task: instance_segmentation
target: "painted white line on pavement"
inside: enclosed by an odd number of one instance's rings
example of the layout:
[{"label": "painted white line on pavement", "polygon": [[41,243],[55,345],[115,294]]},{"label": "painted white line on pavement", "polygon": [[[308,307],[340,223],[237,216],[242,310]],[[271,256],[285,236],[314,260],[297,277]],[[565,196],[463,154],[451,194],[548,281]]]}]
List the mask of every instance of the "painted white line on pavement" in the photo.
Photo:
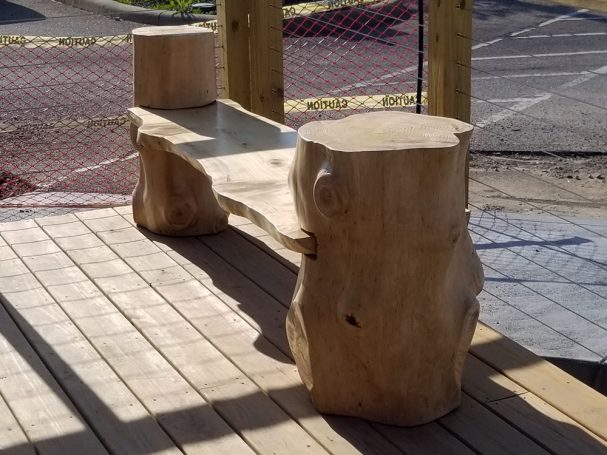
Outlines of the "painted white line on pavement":
[{"label": "painted white line on pavement", "polygon": [[560,21],[568,19],[578,15],[590,11],[587,9],[581,9],[579,10],[569,14],[559,16],[559,17],[548,20],[538,25],[538,28],[544,27]]},{"label": "painted white line on pavement", "polygon": [[[377,82],[396,77],[418,70],[418,65],[413,65],[403,69],[364,81],[344,86],[330,91],[331,94],[336,94],[355,88],[369,87],[370,86],[376,85]],[[422,66],[427,67],[428,63],[426,60]]]},{"label": "painted white line on pavement", "polygon": [[123,158],[119,158],[107,160],[101,162],[97,164],[97,165],[79,168],[72,171],[66,175],[52,181],[48,183],[38,186],[39,189],[44,189],[49,188],[70,178],[78,174],[93,170],[98,169],[117,162],[121,162],[129,160],[137,157],[139,153],[135,152]]},{"label": "painted white line on pavement", "polygon": [[510,37],[514,37],[527,32],[531,31],[535,29],[535,27],[531,27],[533,28],[528,28],[515,32],[514,32],[509,35]]},{"label": "painted white line on pavement", "polygon": [[[568,20],[579,14],[585,13],[589,11],[586,9],[581,9],[569,14],[560,16],[556,18],[546,21],[536,26],[531,27],[527,28],[514,32],[510,33],[507,37],[517,37],[517,36],[534,30],[538,28],[544,27],[553,23],[564,20]],[[493,40],[478,44],[472,47],[472,50],[480,49],[481,48],[490,46],[502,41],[506,38],[498,38]]]},{"label": "painted white line on pavement", "polygon": [[[552,94],[547,94],[537,97],[516,99],[516,103],[508,108],[491,115],[486,119],[478,122],[474,125],[481,128],[487,127],[485,126],[504,120],[537,104],[550,98],[551,98]],[[507,100],[490,100],[488,101],[497,103],[502,102],[507,102]]]},{"label": "painted white line on pavement", "polygon": [[528,39],[549,38],[572,37],[600,36],[607,35],[607,32],[590,32],[588,33],[565,33],[561,34],[541,35],[532,35],[515,37],[515,39]]},{"label": "painted white line on pavement", "polygon": [[489,76],[473,77],[472,80],[487,80],[517,78],[547,77],[553,77],[576,76],[590,73],[587,71],[582,71],[580,72],[566,72],[544,73],[535,73],[521,74],[517,74],[498,76]]},{"label": "painted white line on pavement", "polygon": [[607,20],[607,17],[603,16],[592,16],[588,17],[575,17],[564,19],[562,20],[565,21],[575,21],[594,20]]},{"label": "painted white line on pavement", "polygon": [[607,53],[607,50],[596,50],[594,51],[580,51],[574,52],[552,53],[527,54],[513,55],[492,56],[482,57],[473,57],[472,60],[475,61],[489,60],[512,59],[534,58],[551,57],[573,56],[584,55],[588,55],[603,54]]},{"label": "painted white line on pavement", "polygon": [[[556,93],[545,93],[532,98],[525,98],[499,99],[484,101],[497,104],[502,102],[515,101],[515,105],[491,115],[486,119],[480,121],[474,124],[482,128],[520,113],[541,102],[546,101],[553,97]],[[571,81],[560,85],[553,91],[556,92],[565,89],[573,88],[594,78],[600,75],[607,74],[607,65],[594,70],[590,71]]]},{"label": "painted white line on pavement", "polygon": [[486,42],[478,44],[472,47],[471,49],[474,50],[489,46],[503,40],[503,38],[499,38],[491,41]]}]

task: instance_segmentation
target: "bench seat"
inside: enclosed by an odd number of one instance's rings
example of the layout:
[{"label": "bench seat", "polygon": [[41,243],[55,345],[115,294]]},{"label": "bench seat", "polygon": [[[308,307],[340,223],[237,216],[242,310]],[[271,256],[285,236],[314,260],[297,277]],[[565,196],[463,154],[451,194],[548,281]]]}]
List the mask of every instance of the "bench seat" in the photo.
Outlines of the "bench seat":
[{"label": "bench seat", "polygon": [[302,230],[293,209],[294,201],[288,186],[289,169],[293,158],[297,135],[295,130],[246,111],[238,104],[229,100],[219,100],[203,108],[168,110],[141,108],[129,109],[129,118],[138,131],[136,140],[138,145],[145,149],[172,153],[183,159],[193,167],[211,178],[213,190],[221,207],[231,213],[245,217],[266,231],[286,248],[302,253],[314,254],[316,250],[315,238]]}]

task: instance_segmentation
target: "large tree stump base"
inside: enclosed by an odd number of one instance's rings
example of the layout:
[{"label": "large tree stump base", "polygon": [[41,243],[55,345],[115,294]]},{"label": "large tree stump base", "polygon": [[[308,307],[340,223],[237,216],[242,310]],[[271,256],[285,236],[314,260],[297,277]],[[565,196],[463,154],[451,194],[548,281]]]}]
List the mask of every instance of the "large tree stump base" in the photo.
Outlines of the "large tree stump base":
[{"label": "large tree stump base", "polygon": [[418,425],[438,418],[459,406],[463,365],[477,321],[479,308],[476,296],[482,288],[483,272],[468,232],[465,210],[465,165],[471,126],[456,120],[395,112],[357,114],[341,120],[313,122],[300,128],[296,154],[290,180],[302,229],[315,235],[317,243],[317,256],[304,256],[287,322],[288,339],[301,377],[319,412],[352,416],[395,425]]}]

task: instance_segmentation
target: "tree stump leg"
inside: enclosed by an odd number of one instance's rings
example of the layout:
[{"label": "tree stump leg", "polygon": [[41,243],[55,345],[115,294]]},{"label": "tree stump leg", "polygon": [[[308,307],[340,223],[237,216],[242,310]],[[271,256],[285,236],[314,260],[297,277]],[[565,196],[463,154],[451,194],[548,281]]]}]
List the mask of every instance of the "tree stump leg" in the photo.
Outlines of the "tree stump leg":
[{"label": "tree stump leg", "polygon": [[228,213],[220,207],[213,192],[210,179],[206,174],[178,156],[168,152],[137,144],[137,128],[131,125],[131,137],[139,152],[140,174],[133,196],[133,215],[136,223],[155,233],[166,235],[180,236],[199,235],[217,233],[225,229],[228,223]]},{"label": "tree stump leg", "polygon": [[479,306],[476,296],[482,288],[483,272],[467,229],[464,178],[466,155],[471,126],[455,120],[401,113],[386,112],[354,115],[343,120],[315,122],[300,127],[297,149],[290,180],[302,229],[315,235],[317,242],[317,256],[304,256],[287,322],[288,339],[301,377],[319,412],[354,416],[394,425],[418,425],[439,418],[460,404],[462,370],[478,317]]}]

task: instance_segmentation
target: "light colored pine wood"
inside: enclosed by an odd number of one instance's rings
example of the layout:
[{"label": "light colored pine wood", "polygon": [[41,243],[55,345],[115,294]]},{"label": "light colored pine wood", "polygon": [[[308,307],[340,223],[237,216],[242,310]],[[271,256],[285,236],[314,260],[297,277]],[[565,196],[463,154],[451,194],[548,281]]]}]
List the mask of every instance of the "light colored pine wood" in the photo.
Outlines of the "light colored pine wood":
[{"label": "light colored pine wood", "polygon": [[436,0],[429,3],[429,14],[430,18],[428,37],[429,44],[428,65],[428,110],[431,115],[455,118],[470,123],[470,78],[471,54],[472,18],[473,0]]},{"label": "light colored pine wood", "polygon": [[375,426],[381,433],[385,435],[396,445],[408,455],[471,455],[475,453],[460,441],[457,437],[450,433],[437,423],[432,423],[412,428],[401,428],[387,425],[375,424]]},{"label": "light colored pine wood", "polygon": [[[77,326],[104,357],[103,363],[96,353],[87,352],[85,344],[75,327],[66,320],[58,320],[55,327],[45,326],[45,315],[51,310],[44,306],[45,314],[35,308],[28,312],[33,327],[47,332],[50,339],[47,344],[60,346],[62,358],[75,366],[74,377],[67,375],[64,381],[82,402],[81,407],[91,413],[90,418],[115,453],[182,453],[175,446],[174,440],[186,453],[250,453],[247,447],[214,411],[172,368],[146,341],[100,291],[74,264],[65,253],[61,252],[48,259],[37,257],[25,258],[36,275],[48,289]],[[100,257],[99,250],[94,248],[88,272],[99,277],[99,281],[116,292],[139,289],[132,271],[114,258]],[[80,223],[72,214],[64,217],[40,221],[48,232],[69,237],[71,232],[81,232]],[[39,305],[39,299],[30,299],[31,305]],[[49,351],[50,363],[57,362]],[[73,341],[58,340],[59,335]],[[56,268],[48,269],[50,264],[56,264]],[[105,362],[110,365],[114,372],[109,369]]]},{"label": "light colored pine wood", "polygon": [[[132,250],[127,243],[113,240],[128,238],[128,234],[115,235],[126,220],[117,214],[111,219],[88,219],[82,220],[108,244],[107,249],[117,247],[130,266],[140,275],[129,277],[129,288],[122,288],[119,281],[128,277],[117,274],[106,279],[104,275],[93,279],[97,284],[145,336],[188,380],[243,437],[259,453],[323,453],[321,447],[294,422],[227,358],[201,335],[172,307],[143,280],[163,284],[167,287],[159,291],[162,296],[168,293],[176,300],[181,296],[186,307],[197,305],[209,306],[210,293],[183,269],[150,243],[146,245],[136,240]],[[214,323],[215,316],[206,307],[205,316],[199,319],[202,328]],[[196,293],[184,296],[183,291],[193,288]],[[218,324],[217,329],[225,334],[226,327]],[[138,233],[134,227],[123,229]],[[82,267],[92,273],[85,263]]]},{"label": "light colored pine wood", "polygon": [[[108,453],[76,409],[10,318],[3,305],[7,305],[6,298],[12,294],[35,289],[40,285],[22,275],[21,279],[13,277],[11,287],[3,279],[0,288],[3,295],[0,307],[0,360],[2,379],[0,383],[0,392],[8,404],[39,455],[64,455],[68,453],[105,454]],[[4,264],[0,270],[5,274]]]},{"label": "light colored pine wood", "polygon": [[304,256],[287,321],[287,334],[301,377],[318,409],[323,412],[354,416],[389,424],[414,425],[430,422],[459,406],[462,367],[478,316],[479,305],[475,296],[482,290],[483,272],[467,229],[464,196],[465,159],[472,126],[456,120],[398,112],[380,112],[354,115],[340,120],[312,122],[299,128],[297,149],[290,180],[300,224],[304,231],[314,233],[318,245],[315,257]]},{"label": "light colored pine wood", "polygon": [[0,453],[8,455],[35,455],[35,451],[33,446],[28,439],[6,403],[0,395]]},{"label": "light colored pine wood", "polygon": [[[413,429],[402,429],[395,427],[377,426],[378,430],[405,452],[417,455],[425,450],[431,453],[447,453],[448,449],[455,453],[469,453],[457,439],[437,424],[431,424]],[[218,236],[200,238],[218,254],[239,269],[253,282],[265,289],[273,289],[273,282],[286,282],[293,286],[296,279],[290,271],[285,270],[281,273],[276,270],[264,274],[261,267],[252,258],[258,256],[256,249],[238,241],[228,241],[214,244],[216,240],[227,233],[223,233]],[[167,253],[205,284],[209,283],[223,290],[218,296],[226,303],[230,301],[230,295],[234,299],[253,292],[249,287],[242,289],[243,284],[236,281],[233,286],[239,289],[230,289],[224,281],[219,281],[219,277],[225,276],[225,269],[217,270],[217,265],[213,266],[208,253],[189,244],[181,247],[182,254],[188,256],[188,260],[167,249]],[[509,438],[516,433],[508,422],[490,417],[496,436],[486,437],[480,432],[469,430],[464,432],[473,447],[483,447],[486,454],[502,453]],[[283,333],[270,327],[258,324],[262,318],[258,316],[257,308],[267,302],[249,299],[244,296],[230,305],[236,312],[240,306],[240,313],[250,313],[252,318],[263,331],[264,337],[269,339],[275,345],[284,348]],[[455,411],[462,414],[454,421],[456,426],[484,418],[478,415],[479,411],[477,406],[470,406]],[[530,446],[533,451],[538,446],[522,435],[514,436],[514,441],[522,447]],[[251,337],[250,344],[268,353],[259,338]],[[237,256],[230,250],[232,246],[241,253]],[[243,346],[234,347],[234,352],[242,352]],[[279,320],[284,318],[284,310],[277,314]],[[283,297],[283,304],[288,306],[289,298]],[[417,432],[422,427],[423,431]]]},{"label": "light colored pine wood", "polygon": [[138,27],[132,31],[134,55],[133,59],[134,79],[134,105],[162,109],[176,109],[204,106],[216,100],[216,86],[215,69],[213,57],[214,47],[214,34],[211,30],[199,27],[177,26]]},{"label": "light colored pine wood", "polygon": [[465,363],[463,381],[463,390],[478,401],[482,403],[487,403],[497,401],[524,394],[529,393],[526,389],[515,383],[475,357],[469,354]]},{"label": "light colored pine wood", "polygon": [[[240,305],[240,314],[250,312],[254,321],[262,320],[256,313],[257,307],[267,302],[255,300],[251,301],[245,297],[235,301],[235,305],[229,304],[231,298],[238,299],[240,295],[247,295],[253,291],[250,287],[242,289],[243,284],[236,281],[233,286],[238,290],[230,289],[224,281],[219,282],[217,277],[225,275],[225,269],[216,270],[217,265],[213,266],[208,253],[189,245],[181,247],[182,254],[186,255],[189,260],[170,250],[171,243],[165,245],[167,253],[202,282],[222,289],[218,296],[237,311]],[[469,429],[462,431],[469,445],[476,448],[481,446],[486,454],[505,453],[509,438],[513,438],[514,444],[529,449],[531,454],[539,448],[536,444],[520,434],[507,422],[493,416],[486,417],[486,411],[474,403],[457,410],[458,416],[454,421],[444,426],[449,429],[463,427],[469,422],[474,422],[478,419],[489,419],[496,435],[486,436],[480,431]],[[430,424],[412,429],[376,425],[377,429],[406,453],[417,454],[427,450],[431,453],[470,453],[457,439],[437,424]],[[236,267],[253,282],[265,289],[273,289],[273,282],[286,282],[293,286],[295,278],[290,271],[285,270],[281,273],[276,270],[264,274],[258,263],[251,259],[256,256],[256,248],[247,247],[244,243],[230,240],[212,245],[214,241],[227,234],[223,232],[220,236],[200,238],[218,254]],[[257,325],[274,345],[285,348],[280,339],[283,335],[280,330],[272,330],[272,327]],[[267,353],[260,341],[251,336],[251,344]],[[494,388],[488,388],[484,395],[495,396]],[[237,256],[230,250],[232,246],[241,253]],[[283,297],[283,305],[288,305],[289,297]],[[284,310],[276,316],[280,319],[284,318]],[[242,352],[243,347],[234,347],[235,352]]]},{"label": "light colored pine wood", "polygon": [[217,19],[221,54],[220,75],[221,86],[220,97],[234,100],[246,109],[251,111],[251,72],[249,52],[249,13],[250,7],[249,0],[217,0]]},{"label": "light colored pine wood", "polygon": [[440,419],[440,424],[446,428],[478,453],[494,455],[502,455],[523,454],[527,455],[538,454],[547,455],[549,452],[514,428],[507,421],[503,420],[466,394],[463,394],[461,407]]},{"label": "light colored pine wood", "polygon": [[479,324],[474,336],[470,351],[484,362],[534,394],[549,404],[603,439],[607,441],[607,398],[531,352],[487,326],[483,324]]},{"label": "light colored pine wood", "polygon": [[[547,407],[541,400],[516,383],[473,356],[468,356],[463,379],[464,390],[476,400],[492,407],[495,412],[516,428],[557,452],[570,450],[574,446],[574,451],[568,453],[585,453],[586,448],[593,454],[600,447],[601,441],[597,443],[594,435],[588,436],[586,430],[552,407]],[[435,429],[431,426],[417,427],[413,429],[402,429],[377,425],[378,429],[389,437],[408,453],[438,453],[447,453],[450,449],[455,450],[457,444],[447,438],[441,442],[441,428]],[[208,253],[199,250],[191,259],[206,271],[214,269],[208,261]],[[246,219],[234,218],[235,224],[252,235],[264,236],[265,232],[256,227],[248,228]],[[250,265],[250,260],[242,271],[249,277],[257,277],[258,285],[265,286],[254,265]],[[490,440],[482,437],[479,447],[485,447],[488,453],[493,453]],[[263,332],[273,340],[280,337],[280,331],[269,331],[267,326]],[[277,276],[272,279],[266,277],[265,281],[289,281],[288,274]],[[193,243],[183,247],[183,251],[190,251],[196,248]],[[508,412],[501,411],[498,404],[504,400]],[[169,255],[179,262],[179,256],[167,249]],[[240,259],[228,253],[229,260],[238,262]],[[426,433],[431,433],[434,439],[428,440],[422,436]],[[251,305],[256,308],[263,302],[254,300]],[[223,269],[211,275],[225,275]],[[204,280],[204,272],[199,272],[201,281]],[[246,251],[246,247],[238,246],[239,251]],[[121,211],[128,216],[128,207]],[[224,291],[220,297],[227,302]],[[276,247],[275,252],[282,253],[281,249]],[[181,262],[185,264],[190,262],[182,258]],[[226,291],[228,300],[231,292]],[[280,342],[272,341],[279,347]],[[260,319],[253,317],[253,322]],[[211,279],[207,277],[208,282],[212,283]],[[503,444],[503,440],[495,444]],[[574,378],[566,377],[569,381]]]},{"label": "light colored pine wood", "polygon": [[[336,454],[368,453],[373,454],[393,454],[395,448],[363,421],[317,415],[292,363],[285,353],[289,351],[284,331],[286,308],[263,292],[253,282],[246,279],[232,267],[195,239],[163,239],[155,244],[163,253],[164,259],[148,247],[116,245],[117,250],[134,267],[142,271],[153,287],[178,309],[214,344],[224,353],[295,420],[330,452]],[[169,257],[196,279],[196,283],[172,280],[169,274],[154,272],[153,269],[167,269],[169,265],[165,260]],[[237,244],[236,248],[244,248],[242,256],[263,258],[264,254],[257,248],[246,242]],[[288,281],[292,290],[294,275],[283,268],[292,279]],[[137,260],[138,251],[143,253],[147,259]],[[253,261],[246,265],[258,268]],[[284,301],[287,305],[291,296],[286,296]],[[207,289],[215,295],[209,297]],[[212,238],[225,236],[226,232]],[[226,311],[226,305],[234,312]]]},{"label": "light colored pine wood", "polygon": [[315,241],[310,235],[302,231],[292,207],[292,198],[287,183],[296,137],[295,130],[247,112],[233,101],[221,100],[203,109],[167,111],[149,110],[137,108],[129,110],[129,117],[138,130],[136,141],[141,153],[143,171],[134,195],[134,215],[137,223],[157,233],[179,235],[203,234],[222,230],[226,223],[225,213],[213,200],[213,191],[223,209],[248,217],[286,247],[299,252],[314,253]]},{"label": "light colored pine wood", "polygon": [[280,123],[284,123],[284,89],[283,66],[283,40],[282,23],[283,19],[282,0],[249,0],[251,9],[250,18],[250,40],[249,44],[251,67],[251,111]]},{"label": "light colored pine wood", "polygon": [[498,415],[509,422],[520,431],[547,448],[551,453],[563,455],[576,454],[592,454],[601,455],[607,453],[607,442],[590,432],[579,424],[533,394],[529,393],[490,403],[489,407]]},{"label": "light colored pine wood", "polygon": [[464,391],[480,402],[484,403],[498,415],[515,427],[554,453],[567,454],[573,453],[598,454],[607,451],[607,443],[562,413],[472,355],[468,355],[464,376]]}]

